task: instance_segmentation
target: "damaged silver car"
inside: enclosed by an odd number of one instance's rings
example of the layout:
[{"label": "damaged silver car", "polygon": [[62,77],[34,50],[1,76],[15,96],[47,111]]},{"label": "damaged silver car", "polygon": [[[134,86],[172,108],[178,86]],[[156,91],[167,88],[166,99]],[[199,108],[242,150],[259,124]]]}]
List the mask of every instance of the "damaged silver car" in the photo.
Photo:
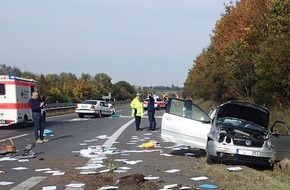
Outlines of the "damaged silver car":
[{"label": "damaged silver car", "polygon": [[[275,161],[278,161],[290,156],[290,135],[288,126],[284,122],[278,121],[274,123],[272,127],[269,127],[269,112],[267,108],[247,102],[234,101],[230,101],[213,108],[211,112],[207,115],[195,104],[179,99],[173,98],[169,100],[167,109],[162,119],[161,130],[161,136],[163,140],[206,150],[208,164],[217,163],[227,163],[231,162],[255,165],[261,165],[272,168]],[[187,118],[185,108],[190,107],[191,116]],[[192,106],[184,106],[189,103]]]}]

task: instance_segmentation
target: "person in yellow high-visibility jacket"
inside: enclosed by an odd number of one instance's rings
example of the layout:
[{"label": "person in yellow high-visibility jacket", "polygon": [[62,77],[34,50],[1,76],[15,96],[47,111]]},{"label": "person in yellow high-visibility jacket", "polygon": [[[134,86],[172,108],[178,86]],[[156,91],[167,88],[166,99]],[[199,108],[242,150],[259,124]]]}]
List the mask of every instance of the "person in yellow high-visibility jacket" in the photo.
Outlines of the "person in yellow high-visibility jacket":
[{"label": "person in yellow high-visibility jacket", "polygon": [[134,98],[130,104],[130,105],[132,109],[132,111],[131,115],[135,117],[135,123],[137,132],[138,131],[142,131],[143,129],[140,128],[141,118],[143,115],[143,105],[141,101],[140,100],[141,94],[139,93],[137,93],[135,98]]}]

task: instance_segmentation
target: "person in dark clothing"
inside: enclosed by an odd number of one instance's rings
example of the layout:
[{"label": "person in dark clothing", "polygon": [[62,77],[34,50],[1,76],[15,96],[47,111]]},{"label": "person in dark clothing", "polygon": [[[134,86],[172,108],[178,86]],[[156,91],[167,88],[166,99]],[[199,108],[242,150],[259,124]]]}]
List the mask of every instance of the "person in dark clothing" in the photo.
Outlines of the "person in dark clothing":
[{"label": "person in dark clothing", "polygon": [[28,103],[32,111],[32,117],[34,121],[34,134],[36,142],[36,143],[40,143],[47,142],[50,140],[44,138],[44,124],[42,116],[41,109],[45,106],[45,102],[41,102],[40,98],[38,96],[38,92],[34,92],[36,91],[32,92],[32,96],[29,100]]},{"label": "person in dark clothing", "polygon": [[191,97],[189,96],[187,96],[186,99],[184,106],[185,112],[185,117],[188,118],[192,119],[193,115],[192,109],[193,101]]},{"label": "person in dark clothing", "polygon": [[156,127],[155,112],[155,106],[154,108],[155,101],[153,95],[153,93],[149,93],[148,96],[149,100],[148,101],[147,109],[148,113],[148,116],[150,127],[151,130],[154,131]]}]

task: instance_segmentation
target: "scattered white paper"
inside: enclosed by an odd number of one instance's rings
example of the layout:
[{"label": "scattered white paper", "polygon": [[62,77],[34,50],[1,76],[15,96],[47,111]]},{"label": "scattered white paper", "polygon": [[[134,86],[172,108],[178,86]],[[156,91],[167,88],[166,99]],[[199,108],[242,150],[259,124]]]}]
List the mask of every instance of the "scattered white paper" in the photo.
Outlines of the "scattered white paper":
[{"label": "scattered white paper", "polygon": [[174,155],[170,154],[163,153],[159,155],[163,156],[170,157]]},{"label": "scattered white paper", "polygon": [[56,172],[51,175],[56,176],[64,175],[66,173],[64,172]]},{"label": "scattered white paper", "polygon": [[145,133],[144,136],[148,136],[152,135],[152,133]]},{"label": "scattered white paper", "polygon": [[28,162],[30,160],[26,159],[19,159],[18,162]]},{"label": "scattered white paper", "polygon": [[177,187],[179,185],[177,184],[172,184],[170,185],[166,185],[165,184],[164,189],[171,189],[169,188]]},{"label": "scattered white paper", "polygon": [[143,178],[146,180],[156,180],[160,178],[157,176],[156,177],[152,176],[148,176]]},{"label": "scattered white paper", "polygon": [[65,186],[70,187],[82,187],[86,184],[82,183],[70,183],[72,184],[68,184]]},{"label": "scattered white paper", "polygon": [[130,161],[126,161],[128,160],[122,162],[126,163],[124,164],[134,165],[138,163],[143,162],[142,160]]},{"label": "scattered white paper", "polygon": [[7,185],[15,184],[13,183],[15,182],[2,181],[1,180],[0,185],[4,186]]},{"label": "scattered white paper", "polygon": [[24,170],[29,168],[26,167],[18,167],[14,168],[11,169],[15,170]]},{"label": "scattered white paper", "polygon": [[113,161],[120,162],[118,161],[122,162],[128,160],[126,159],[116,159]]},{"label": "scattered white paper", "polygon": [[191,187],[183,186],[178,190],[184,190],[191,189]]},{"label": "scattered white paper", "polygon": [[79,145],[83,146],[87,145],[87,143],[79,143]]},{"label": "scattered white paper", "polygon": [[78,151],[72,151],[72,153],[80,153],[79,149]]},{"label": "scattered white paper", "polygon": [[44,171],[48,171],[52,169],[48,168],[44,168],[42,169],[35,169],[36,172]]},{"label": "scattered white paper", "polygon": [[2,157],[4,158],[0,158],[0,161],[14,161],[18,159],[7,157]]},{"label": "scattered white paper", "polygon": [[181,171],[177,169],[170,169],[172,170],[168,170],[164,172],[171,173],[175,173]]},{"label": "scattered white paper", "polygon": [[58,188],[55,186],[46,186],[41,189],[43,190],[56,190]]},{"label": "scattered white paper", "polygon": [[97,164],[96,165],[92,165],[80,167],[76,167],[75,169],[87,170],[92,169],[96,169],[101,168],[106,166],[107,165]]},{"label": "scattered white paper", "polygon": [[113,173],[124,173],[128,171],[126,170],[124,170],[118,169],[113,171],[115,172]]},{"label": "scattered white paper", "polygon": [[97,136],[96,138],[101,139],[106,139],[110,138],[106,135],[99,135],[101,136]]},{"label": "scattered white paper", "polygon": [[133,142],[129,142],[125,144],[129,145],[135,145],[137,143]]},{"label": "scattered white paper", "polygon": [[108,190],[117,189],[120,187],[114,186],[104,186],[98,189],[99,190]]},{"label": "scattered white paper", "polygon": [[61,171],[55,170],[50,170],[43,173],[52,174],[57,173]]},{"label": "scattered white paper", "polygon": [[204,180],[208,179],[208,177],[202,176],[198,177],[190,178],[190,179],[195,181]]},{"label": "scattered white paper", "polygon": [[243,169],[240,167],[230,167],[228,168],[227,169],[227,170],[232,171],[238,171]]},{"label": "scattered white paper", "polygon": [[124,170],[128,170],[132,168],[128,167],[118,167],[118,168]]},{"label": "scattered white paper", "polygon": [[84,171],[79,173],[83,175],[95,174],[98,172],[91,171],[87,171],[87,172]]},{"label": "scattered white paper", "polygon": [[106,170],[102,170],[97,173],[106,173],[110,171],[110,169],[104,169]]}]

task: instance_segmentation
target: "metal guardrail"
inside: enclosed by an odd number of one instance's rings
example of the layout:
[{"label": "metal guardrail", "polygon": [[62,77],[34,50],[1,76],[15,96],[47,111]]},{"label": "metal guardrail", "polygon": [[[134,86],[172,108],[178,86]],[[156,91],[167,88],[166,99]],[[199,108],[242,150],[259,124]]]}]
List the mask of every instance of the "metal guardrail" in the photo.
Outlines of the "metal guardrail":
[{"label": "metal guardrail", "polygon": [[63,109],[74,108],[76,107],[76,103],[49,103],[51,104],[47,104],[45,107],[46,111],[47,110]]},{"label": "metal guardrail", "polygon": [[[76,104],[78,103],[50,103],[46,105],[45,108],[47,111],[51,110],[55,110],[70,109],[76,108]],[[127,104],[131,102],[125,101],[116,101],[114,102],[107,102],[110,103],[114,106]]]}]

